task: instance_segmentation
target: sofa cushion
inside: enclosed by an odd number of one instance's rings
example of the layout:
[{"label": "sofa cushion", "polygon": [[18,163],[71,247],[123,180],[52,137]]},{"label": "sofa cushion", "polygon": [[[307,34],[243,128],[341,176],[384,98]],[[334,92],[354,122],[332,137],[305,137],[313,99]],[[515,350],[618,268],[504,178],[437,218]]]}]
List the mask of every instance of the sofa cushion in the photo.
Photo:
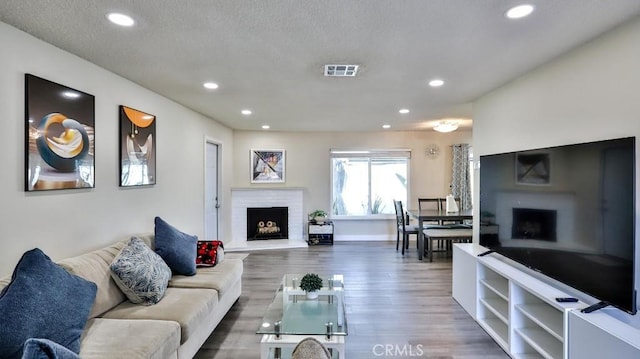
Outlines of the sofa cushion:
[{"label": "sofa cushion", "polygon": [[216,240],[212,240],[208,241],[197,241],[197,246],[196,267],[213,267],[224,259],[224,255],[223,242]]},{"label": "sofa cushion", "polygon": [[88,321],[82,339],[80,355],[83,359],[156,359],[175,358],[180,342],[180,327],[178,323],[173,321],[149,320],[136,320],[95,318]]},{"label": "sofa cushion", "polygon": [[191,334],[197,332],[202,323],[202,319],[208,316],[214,309],[218,302],[218,296],[216,290],[195,288],[167,288],[164,298],[158,303],[152,306],[141,306],[126,302],[122,303],[108,312],[104,314],[104,318],[117,319],[145,319],[174,321],[180,323],[181,333],[181,344],[190,338]]},{"label": "sofa cushion", "polygon": [[136,237],[132,237],[129,242],[121,251],[110,265],[112,277],[118,286],[132,303],[150,305],[159,302],[162,298],[167,287],[168,281],[171,276],[171,271],[162,258],[150,249],[143,241]]},{"label": "sofa cushion", "polygon": [[230,258],[225,260],[221,263],[214,267],[206,267],[198,268],[196,276],[186,276],[174,275],[169,282],[169,287],[190,288],[205,288],[214,289],[219,292],[219,297],[224,296],[229,288],[230,288],[241,279],[243,272],[243,260]]},{"label": "sofa cushion", "polygon": [[57,263],[70,272],[92,282],[96,283],[97,287],[97,292],[95,301],[89,317],[92,318],[98,316],[127,299],[124,294],[119,288],[111,276],[110,265],[115,258],[129,241],[129,238],[123,240],[103,248],[74,257],[61,260]]},{"label": "sofa cushion", "polygon": [[25,341],[22,357],[22,359],[81,359],[77,354],[63,346],[47,339],[32,338]]},{"label": "sofa cushion", "polygon": [[0,294],[0,317],[2,321],[0,328],[0,358],[20,358],[23,350],[23,344],[30,338],[40,338],[52,340],[78,354],[80,347],[80,338],[96,295],[96,284],[72,274],[53,262],[38,248],[24,252],[13,273],[11,282]]},{"label": "sofa cushion", "polygon": [[196,271],[196,253],[197,237],[182,232],[175,228],[159,217],[155,217],[155,250],[165,261],[174,273],[184,275],[195,275]]}]

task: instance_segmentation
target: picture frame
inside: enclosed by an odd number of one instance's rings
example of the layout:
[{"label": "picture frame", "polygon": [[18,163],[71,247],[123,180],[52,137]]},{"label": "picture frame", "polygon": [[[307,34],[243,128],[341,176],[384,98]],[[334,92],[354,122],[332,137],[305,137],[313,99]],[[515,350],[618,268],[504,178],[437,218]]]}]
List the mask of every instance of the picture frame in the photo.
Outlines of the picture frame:
[{"label": "picture frame", "polygon": [[120,132],[119,136],[120,178],[120,187],[156,185],[156,116],[124,105],[119,105],[119,120]]},{"label": "picture frame", "polygon": [[251,183],[285,183],[285,150],[281,149],[251,149],[250,163]]},{"label": "picture frame", "polygon": [[516,153],[515,165],[516,171],[516,183],[520,185],[551,185],[551,155],[547,152],[538,152],[528,153]]},{"label": "picture frame", "polygon": [[95,188],[95,96],[30,74],[25,74],[25,192],[35,191],[88,188]]}]

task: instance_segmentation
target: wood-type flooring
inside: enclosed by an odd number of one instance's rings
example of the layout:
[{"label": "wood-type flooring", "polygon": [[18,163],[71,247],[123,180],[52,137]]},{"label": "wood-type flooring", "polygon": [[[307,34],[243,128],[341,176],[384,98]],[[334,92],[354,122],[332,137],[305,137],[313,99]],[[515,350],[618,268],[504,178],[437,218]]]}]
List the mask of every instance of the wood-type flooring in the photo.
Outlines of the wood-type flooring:
[{"label": "wood-type flooring", "polygon": [[244,260],[243,290],[241,296],[196,355],[195,359],[252,359],[259,358],[261,336],[255,333],[284,273],[339,273],[345,275],[345,294],[348,328],[346,343],[346,357],[350,359],[381,358],[467,358],[500,359],[509,358],[505,353],[461,307],[451,296],[452,258],[445,253],[435,253],[433,262],[418,261],[414,242],[405,256],[395,251],[395,242],[337,242],[332,246],[315,246],[297,249],[253,251]]}]

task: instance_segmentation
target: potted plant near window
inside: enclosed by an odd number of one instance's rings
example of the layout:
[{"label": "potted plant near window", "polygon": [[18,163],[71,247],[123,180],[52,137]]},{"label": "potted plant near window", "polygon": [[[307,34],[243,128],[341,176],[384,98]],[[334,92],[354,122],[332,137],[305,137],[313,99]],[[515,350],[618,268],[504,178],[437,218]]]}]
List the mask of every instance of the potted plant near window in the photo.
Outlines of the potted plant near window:
[{"label": "potted plant near window", "polygon": [[323,224],[326,221],[328,214],[327,212],[323,210],[318,209],[308,214],[309,220],[310,220],[315,222],[319,224]]},{"label": "potted plant near window", "polygon": [[301,279],[300,284],[300,288],[306,292],[308,299],[318,299],[318,292],[323,286],[321,277],[314,273],[306,273]]}]

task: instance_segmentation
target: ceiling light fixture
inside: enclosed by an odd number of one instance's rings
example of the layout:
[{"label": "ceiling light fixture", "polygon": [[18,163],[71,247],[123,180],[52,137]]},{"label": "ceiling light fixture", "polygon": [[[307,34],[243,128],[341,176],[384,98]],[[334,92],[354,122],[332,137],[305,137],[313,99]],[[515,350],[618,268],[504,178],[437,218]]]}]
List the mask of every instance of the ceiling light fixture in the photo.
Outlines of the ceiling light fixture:
[{"label": "ceiling light fixture", "polygon": [[525,17],[529,15],[533,12],[534,8],[533,5],[527,4],[522,4],[524,5],[520,5],[510,8],[505,14],[505,16],[510,19],[519,19]]},{"label": "ceiling light fixture", "polygon": [[434,79],[430,81],[429,84],[432,87],[439,87],[443,85],[444,85],[444,81],[440,79]]},{"label": "ceiling light fixture", "polygon": [[434,130],[439,132],[446,133],[454,131],[458,128],[458,122],[453,120],[440,120],[433,128]]},{"label": "ceiling light fixture", "polygon": [[389,129],[391,126],[389,124],[385,124],[381,127],[384,129]]},{"label": "ceiling light fixture", "polygon": [[268,125],[262,125],[262,129],[266,129],[264,130],[270,129],[270,126]]},{"label": "ceiling light fixture", "polygon": [[244,115],[248,115],[247,116],[252,114],[252,111],[247,109],[245,109],[240,112]]},{"label": "ceiling light fixture", "polygon": [[129,16],[124,14],[118,13],[110,13],[107,15],[107,19],[113,23],[120,26],[129,27],[134,26],[135,22],[132,17]]},{"label": "ceiling light fixture", "polygon": [[406,114],[410,112],[410,110],[408,109],[400,109],[399,112],[401,114]]},{"label": "ceiling light fixture", "polygon": [[220,86],[216,83],[212,82],[206,82],[202,85],[206,88],[209,89],[216,89]]}]

